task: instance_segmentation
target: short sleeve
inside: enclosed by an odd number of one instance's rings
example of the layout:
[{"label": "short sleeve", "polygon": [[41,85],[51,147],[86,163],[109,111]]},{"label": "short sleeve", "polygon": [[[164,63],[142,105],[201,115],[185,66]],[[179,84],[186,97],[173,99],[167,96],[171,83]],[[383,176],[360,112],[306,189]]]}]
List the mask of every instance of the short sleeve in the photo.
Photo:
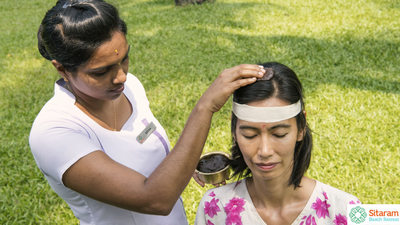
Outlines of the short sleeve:
[{"label": "short sleeve", "polygon": [[101,150],[100,143],[93,140],[96,137],[91,137],[90,133],[85,130],[81,125],[72,120],[57,118],[57,112],[51,110],[46,112],[41,113],[39,117],[35,121],[32,128],[29,139],[30,146],[34,157],[39,168],[45,175],[50,177],[59,182],[62,183],[62,177],[65,171],[78,160],[88,154],[97,150]]},{"label": "short sleeve", "polygon": [[132,90],[134,90],[134,94],[131,90],[130,92],[130,89],[126,90],[125,94],[132,96],[131,98],[138,100],[141,106],[146,106],[146,109],[149,105],[149,102],[147,98],[145,90],[142,84],[137,77],[129,73],[128,72],[126,84],[132,87]]}]

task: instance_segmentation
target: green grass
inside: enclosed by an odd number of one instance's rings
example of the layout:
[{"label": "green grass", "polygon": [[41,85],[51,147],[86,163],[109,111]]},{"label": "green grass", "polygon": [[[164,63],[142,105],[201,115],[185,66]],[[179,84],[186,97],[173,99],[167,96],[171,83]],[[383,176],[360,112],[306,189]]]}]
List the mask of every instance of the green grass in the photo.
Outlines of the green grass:
[{"label": "green grass", "polygon": [[[130,72],[136,75],[146,88],[153,112],[167,130],[172,146],[176,143],[191,109],[213,79],[225,68],[244,63],[278,61],[290,67],[297,73],[305,88],[307,117],[314,134],[315,146],[311,165],[307,175],[357,196],[363,203],[376,204],[400,204],[399,176],[400,172],[400,63],[400,0],[335,0],[331,1],[317,0],[219,0],[211,4],[175,8],[173,0],[115,0],[129,28],[128,39],[131,45]],[[37,28],[46,11],[54,4],[56,0],[1,0],[0,5],[0,122],[0,224],[78,224],[68,207],[51,189],[36,166],[28,145],[28,138],[31,125],[39,110],[52,95],[54,82],[58,77],[57,71],[38,54],[36,39]],[[217,150],[228,151],[231,137],[229,132],[230,106],[229,102],[214,118],[205,152]],[[189,223],[193,223],[198,203],[206,190],[191,181],[183,196]]]}]

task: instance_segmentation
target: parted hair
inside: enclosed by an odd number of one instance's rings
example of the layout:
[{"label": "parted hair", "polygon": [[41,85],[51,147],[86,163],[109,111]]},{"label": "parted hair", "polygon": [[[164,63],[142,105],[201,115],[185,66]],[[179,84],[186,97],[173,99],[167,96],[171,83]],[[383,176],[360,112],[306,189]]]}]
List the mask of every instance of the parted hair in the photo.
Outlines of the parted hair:
[{"label": "parted hair", "polygon": [[[295,189],[300,186],[301,179],[308,168],[310,163],[313,144],[311,131],[307,123],[304,111],[304,101],[302,85],[294,71],[282,64],[275,62],[266,62],[268,63],[259,64],[267,68],[272,68],[274,73],[272,79],[265,81],[257,81],[254,83],[240,88],[235,91],[233,95],[233,101],[240,104],[246,104],[257,101],[265,100],[272,97],[275,97],[291,104],[301,101],[302,109],[300,113],[295,117],[299,133],[300,132],[305,130],[303,140],[296,143],[293,158],[293,169],[289,181],[289,186],[293,184]],[[232,160],[231,165],[234,172],[233,176],[238,175],[238,179],[249,176],[251,175],[251,171],[245,162],[239,146],[232,136],[232,146],[231,148]],[[237,116],[232,112],[231,128],[231,132],[233,136],[236,134]]]},{"label": "parted hair", "polygon": [[90,59],[95,51],[104,43],[112,39],[113,33],[118,31],[127,34],[127,27],[125,23],[120,17],[117,9],[112,5],[101,0],[93,0],[80,2],[68,0],[72,2],[69,6],[65,7],[66,0],[58,0],[56,4],[46,14],[42,21],[37,34],[38,40],[38,48],[41,55],[48,60],[55,60],[63,65],[66,70],[74,73],[78,67]]}]

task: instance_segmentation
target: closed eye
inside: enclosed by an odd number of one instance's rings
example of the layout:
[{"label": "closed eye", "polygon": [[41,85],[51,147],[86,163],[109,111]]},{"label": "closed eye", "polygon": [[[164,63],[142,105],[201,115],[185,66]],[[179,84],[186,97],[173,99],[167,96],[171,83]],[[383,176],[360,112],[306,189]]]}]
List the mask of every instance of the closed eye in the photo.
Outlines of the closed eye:
[{"label": "closed eye", "polygon": [[242,135],[244,136],[242,137],[245,137],[247,139],[252,139],[256,137],[257,135],[258,134],[251,136]]},{"label": "closed eye", "polygon": [[288,133],[282,135],[274,134],[273,135],[278,138],[282,138],[286,136]]},{"label": "closed eye", "polygon": [[108,68],[103,72],[94,72],[93,74],[97,76],[102,76],[106,74],[109,70]]}]

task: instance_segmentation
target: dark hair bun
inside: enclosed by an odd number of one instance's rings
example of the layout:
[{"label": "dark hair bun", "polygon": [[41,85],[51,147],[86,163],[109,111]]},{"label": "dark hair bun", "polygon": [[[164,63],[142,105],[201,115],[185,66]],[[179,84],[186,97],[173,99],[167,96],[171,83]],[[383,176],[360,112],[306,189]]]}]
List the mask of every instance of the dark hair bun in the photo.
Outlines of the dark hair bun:
[{"label": "dark hair bun", "polygon": [[37,34],[38,44],[38,49],[40,53],[44,58],[48,60],[52,60],[52,59],[45,48],[41,33],[43,28],[42,23],[39,27]]}]

